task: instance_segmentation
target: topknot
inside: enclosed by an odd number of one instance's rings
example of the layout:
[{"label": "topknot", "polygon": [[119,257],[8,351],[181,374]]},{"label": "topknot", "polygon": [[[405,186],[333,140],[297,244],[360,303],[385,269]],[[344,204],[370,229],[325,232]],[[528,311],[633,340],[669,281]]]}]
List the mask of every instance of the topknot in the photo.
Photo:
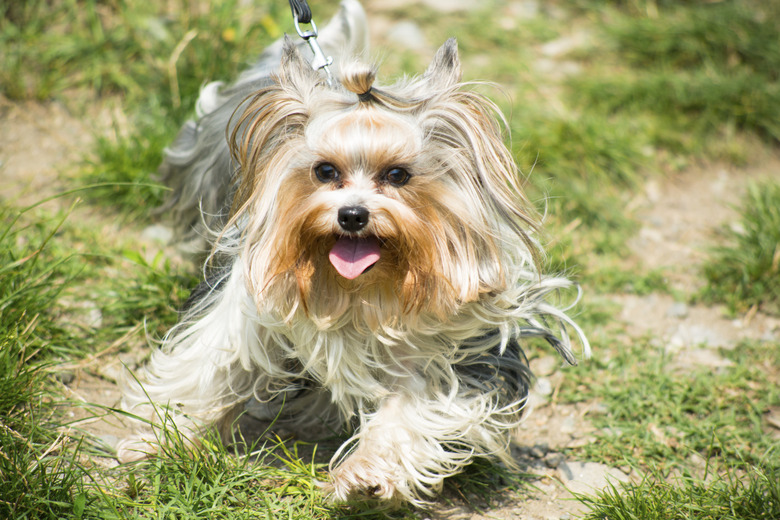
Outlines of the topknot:
[{"label": "topknot", "polygon": [[361,102],[369,102],[373,97],[371,93],[373,83],[376,77],[376,68],[360,63],[349,63],[342,67],[342,72],[341,83],[347,90],[356,94]]}]

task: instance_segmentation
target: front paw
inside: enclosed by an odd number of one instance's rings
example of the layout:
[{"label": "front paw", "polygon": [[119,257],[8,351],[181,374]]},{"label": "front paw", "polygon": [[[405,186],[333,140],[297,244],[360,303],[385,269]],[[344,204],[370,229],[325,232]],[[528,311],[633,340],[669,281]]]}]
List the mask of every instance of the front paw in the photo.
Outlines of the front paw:
[{"label": "front paw", "polygon": [[333,501],[345,501],[353,499],[377,499],[394,502],[400,499],[406,486],[399,467],[380,456],[369,456],[358,453],[354,453],[345,460],[330,473],[331,481],[322,485],[322,489],[326,492]]},{"label": "front paw", "polygon": [[124,463],[133,462],[145,459],[159,451],[155,444],[156,439],[149,439],[150,435],[135,434],[121,440],[116,445],[117,458],[119,462]]}]

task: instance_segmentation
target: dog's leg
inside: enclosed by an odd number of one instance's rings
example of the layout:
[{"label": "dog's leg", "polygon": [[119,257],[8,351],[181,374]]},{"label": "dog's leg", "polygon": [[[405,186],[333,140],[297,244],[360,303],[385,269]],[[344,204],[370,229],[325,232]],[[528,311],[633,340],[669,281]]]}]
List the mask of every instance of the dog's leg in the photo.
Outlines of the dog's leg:
[{"label": "dog's leg", "polygon": [[[415,378],[404,390],[384,399],[375,413],[366,416],[362,427],[345,446],[351,446],[353,451],[331,470],[331,482],[323,487],[334,499],[341,501],[363,496],[392,500],[406,500],[421,506],[441,488],[444,479],[460,472],[477,456],[494,456],[512,465],[509,449],[510,434],[521,418],[524,398],[518,395],[508,399],[499,391],[486,391],[463,385],[455,395],[435,394],[426,396],[425,381]],[[337,454],[334,461],[342,458]]]},{"label": "dog's leg", "polygon": [[162,440],[160,427],[170,420],[189,442],[193,442],[207,428],[215,428],[228,438],[237,407],[251,396],[257,377],[249,370],[251,353],[260,349],[257,325],[252,320],[254,305],[245,288],[241,268],[236,268],[216,287],[206,293],[176,328],[166,337],[161,348],[153,353],[148,365],[138,379],[127,378],[123,390],[123,408],[149,424],[147,431],[121,441],[117,449],[118,459],[125,461],[139,459],[156,450],[155,445]]}]

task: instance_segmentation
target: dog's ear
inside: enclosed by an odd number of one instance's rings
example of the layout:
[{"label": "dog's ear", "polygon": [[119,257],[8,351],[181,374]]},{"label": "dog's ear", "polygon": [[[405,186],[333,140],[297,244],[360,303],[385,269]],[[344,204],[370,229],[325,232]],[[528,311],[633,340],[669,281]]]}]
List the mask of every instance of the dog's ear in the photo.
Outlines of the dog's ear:
[{"label": "dog's ear", "polygon": [[450,38],[440,47],[423,76],[430,86],[437,88],[441,88],[446,89],[460,82],[462,74],[457,42],[456,38]]},{"label": "dog's ear", "polygon": [[289,36],[285,34],[283,42],[280,71],[282,76],[286,78],[295,84],[300,86],[300,82],[315,83],[321,79],[317,71],[312,68],[310,64],[304,57],[296,44]]}]

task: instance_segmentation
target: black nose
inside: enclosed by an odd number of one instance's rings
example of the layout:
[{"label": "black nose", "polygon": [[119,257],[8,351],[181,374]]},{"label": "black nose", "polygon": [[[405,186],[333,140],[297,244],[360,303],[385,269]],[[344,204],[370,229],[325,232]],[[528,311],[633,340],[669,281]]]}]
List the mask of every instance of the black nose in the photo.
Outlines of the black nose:
[{"label": "black nose", "polygon": [[341,207],[338,212],[338,223],[345,231],[352,232],[356,232],[362,229],[367,225],[369,218],[369,212],[367,208],[360,206]]}]

